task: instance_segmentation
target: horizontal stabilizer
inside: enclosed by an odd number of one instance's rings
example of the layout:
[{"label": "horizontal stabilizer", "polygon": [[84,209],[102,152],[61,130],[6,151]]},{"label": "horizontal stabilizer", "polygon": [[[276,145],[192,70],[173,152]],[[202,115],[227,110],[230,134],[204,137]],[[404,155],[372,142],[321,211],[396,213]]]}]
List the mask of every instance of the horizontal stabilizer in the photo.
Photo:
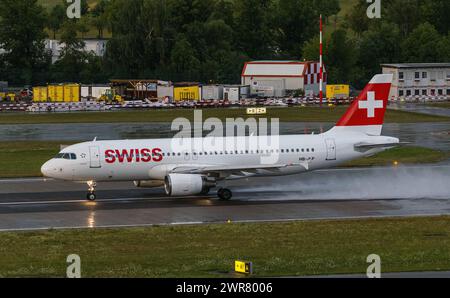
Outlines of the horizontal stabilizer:
[{"label": "horizontal stabilizer", "polygon": [[356,151],[357,150],[368,150],[378,148],[387,148],[401,146],[410,144],[411,143],[403,142],[394,142],[392,143],[377,143],[379,144],[373,143],[359,143],[354,145]]}]

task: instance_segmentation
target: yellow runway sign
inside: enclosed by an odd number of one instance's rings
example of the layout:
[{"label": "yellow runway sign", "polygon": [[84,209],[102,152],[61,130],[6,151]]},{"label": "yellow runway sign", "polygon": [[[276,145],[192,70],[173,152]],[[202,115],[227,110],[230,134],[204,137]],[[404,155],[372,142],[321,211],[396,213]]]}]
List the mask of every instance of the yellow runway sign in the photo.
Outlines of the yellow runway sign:
[{"label": "yellow runway sign", "polygon": [[252,274],[253,270],[252,266],[252,262],[249,262],[236,260],[235,263],[235,272],[239,273],[248,274]]}]

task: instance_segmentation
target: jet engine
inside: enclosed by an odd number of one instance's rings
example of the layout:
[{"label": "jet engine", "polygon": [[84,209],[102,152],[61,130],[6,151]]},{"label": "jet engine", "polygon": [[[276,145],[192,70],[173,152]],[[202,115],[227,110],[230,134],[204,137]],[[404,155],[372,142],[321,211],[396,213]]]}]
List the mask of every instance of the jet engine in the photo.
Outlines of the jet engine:
[{"label": "jet engine", "polygon": [[216,186],[216,182],[210,180],[205,176],[194,174],[170,174],[165,177],[165,190],[167,195],[174,196],[182,196],[203,194],[207,194],[211,188]]},{"label": "jet engine", "polygon": [[164,186],[164,181],[160,180],[141,180],[139,181],[134,181],[134,185],[137,187],[142,188],[154,188]]}]

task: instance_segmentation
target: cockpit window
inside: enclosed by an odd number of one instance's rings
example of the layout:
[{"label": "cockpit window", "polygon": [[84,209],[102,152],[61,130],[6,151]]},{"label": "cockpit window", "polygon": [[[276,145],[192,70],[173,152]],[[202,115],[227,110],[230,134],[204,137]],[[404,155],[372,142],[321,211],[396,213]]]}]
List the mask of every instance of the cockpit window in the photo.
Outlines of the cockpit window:
[{"label": "cockpit window", "polygon": [[55,156],[55,159],[61,159],[72,160],[76,160],[77,158],[76,154],[72,153],[60,153]]}]

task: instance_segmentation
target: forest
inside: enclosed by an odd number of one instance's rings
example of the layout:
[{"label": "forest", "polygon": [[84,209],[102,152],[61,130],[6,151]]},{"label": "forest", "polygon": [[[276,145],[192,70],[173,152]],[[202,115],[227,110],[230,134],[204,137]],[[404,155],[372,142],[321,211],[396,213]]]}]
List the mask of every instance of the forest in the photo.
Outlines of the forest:
[{"label": "forest", "polygon": [[[325,24],[324,61],[328,71],[328,81],[332,83],[347,83],[359,89],[374,74],[380,72],[380,63],[431,62],[450,62],[450,18],[446,15],[450,10],[450,0],[398,0],[382,1],[381,19],[369,19],[366,13],[369,4],[364,0],[144,0],[111,0],[81,1],[81,19],[69,19],[66,14],[68,2],[64,0],[58,0],[52,5],[43,0],[0,0],[0,81],[9,81],[11,85],[32,85],[56,82],[104,83],[113,78],[141,78],[179,81],[193,81],[205,83],[239,83],[243,64],[250,60],[318,60],[319,50],[319,14],[323,15]],[[104,57],[97,57],[93,53],[84,51],[84,40],[88,36],[94,38],[108,38],[108,43]],[[66,44],[55,64],[51,62],[51,53],[44,47],[47,38],[60,40]]]}]

